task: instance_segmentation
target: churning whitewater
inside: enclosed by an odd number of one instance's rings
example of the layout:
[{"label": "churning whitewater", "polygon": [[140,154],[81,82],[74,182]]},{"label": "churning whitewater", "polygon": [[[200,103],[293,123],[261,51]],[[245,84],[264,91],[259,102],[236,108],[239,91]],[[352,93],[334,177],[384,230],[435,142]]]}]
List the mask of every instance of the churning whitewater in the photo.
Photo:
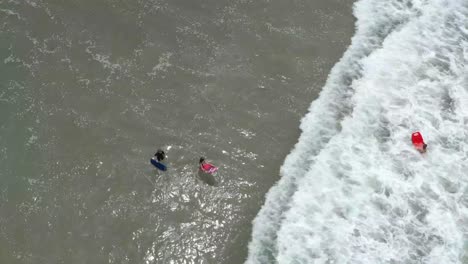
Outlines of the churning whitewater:
[{"label": "churning whitewater", "polygon": [[[281,169],[282,179],[268,192],[265,204],[255,220],[247,263],[435,263],[468,263],[468,181],[468,77],[468,2],[463,0],[362,0],[355,3],[356,32],[351,45],[340,61],[335,65],[319,98],[311,106],[301,123],[302,135]],[[419,130],[428,144],[428,153],[421,154],[411,145],[411,133]]]}]

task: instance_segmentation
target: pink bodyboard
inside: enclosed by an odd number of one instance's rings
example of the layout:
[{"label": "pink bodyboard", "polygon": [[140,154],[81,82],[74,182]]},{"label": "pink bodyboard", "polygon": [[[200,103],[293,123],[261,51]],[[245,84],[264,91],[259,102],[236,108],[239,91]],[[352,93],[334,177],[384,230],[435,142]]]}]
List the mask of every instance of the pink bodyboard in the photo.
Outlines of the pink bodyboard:
[{"label": "pink bodyboard", "polygon": [[219,169],[213,165],[208,163],[205,163],[200,165],[200,168],[203,172],[211,174],[215,173],[215,172]]}]

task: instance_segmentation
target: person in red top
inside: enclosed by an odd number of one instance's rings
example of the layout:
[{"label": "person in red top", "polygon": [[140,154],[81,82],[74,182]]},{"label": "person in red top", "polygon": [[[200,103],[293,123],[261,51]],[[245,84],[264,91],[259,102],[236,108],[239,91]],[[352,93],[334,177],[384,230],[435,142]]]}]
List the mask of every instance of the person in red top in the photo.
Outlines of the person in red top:
[{"label": "person in red top", "polygon": [[413,132],[412,135],[411,139],[414,146],[420,153],[425,153],[427,149],[427,144],[425,143],[423,138],[420,132]]}]

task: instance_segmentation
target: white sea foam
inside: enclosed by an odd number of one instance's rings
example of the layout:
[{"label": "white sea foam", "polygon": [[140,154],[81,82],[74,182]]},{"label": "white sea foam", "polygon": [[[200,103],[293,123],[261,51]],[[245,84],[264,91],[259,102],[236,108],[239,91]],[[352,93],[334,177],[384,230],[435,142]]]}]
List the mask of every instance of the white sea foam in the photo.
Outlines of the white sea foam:
[{"label": "white sea foam", "polygon": [[[268,193],[266,203],[255,220],[247,263],[463,263],[466,259],[468,228],[468,180],[465,175],[468,170],[467,156],[468,150],[468,91],[467,65],[468,57],[468,3],[463,0],[406,1],[362,0],[355,5],[357,31],[348,50],[332,71],[320,97],[311,106],[310,111],[301,122],[302,135],[281,169],[282,178]],[[429,145],[428,153],[421,155],[413,149],[410,143],[411,132],[420,130]]]}]

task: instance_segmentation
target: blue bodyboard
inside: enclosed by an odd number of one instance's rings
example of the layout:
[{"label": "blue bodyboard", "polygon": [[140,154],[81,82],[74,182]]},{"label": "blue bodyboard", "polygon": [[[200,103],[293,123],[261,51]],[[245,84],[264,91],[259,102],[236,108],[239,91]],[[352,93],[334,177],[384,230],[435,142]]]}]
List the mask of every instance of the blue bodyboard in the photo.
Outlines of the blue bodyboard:
[{"label": "blue bodyboard", "polygon": [[163,164],[154,159],[151,159],[150,161],[152,165],[153,165],[160,170],[164,171],[168,170],[167,169],[166,165]]}]

